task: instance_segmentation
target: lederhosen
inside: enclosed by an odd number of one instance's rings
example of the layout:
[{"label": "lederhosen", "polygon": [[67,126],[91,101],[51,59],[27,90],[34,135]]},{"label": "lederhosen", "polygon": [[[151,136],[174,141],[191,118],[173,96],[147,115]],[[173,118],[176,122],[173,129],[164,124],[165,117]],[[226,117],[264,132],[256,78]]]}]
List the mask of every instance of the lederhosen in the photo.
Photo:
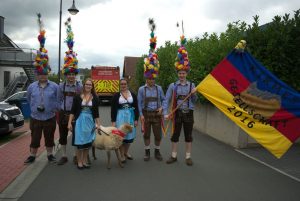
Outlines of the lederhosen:
[{"label": "lederhosen", "polygon": [[61,145],[66,145],[67,143],[68,130],[67,125],[68,127],[68,122],[70,114],[70,111],[67,111],[66,108],[66,98],[67,96],[75,98],[73,97],[75,97],[78,86],[78,84],[76,81],[76,87],[74,92],[66,92],[65,87],[66,89],[66,83],[65,81],[63,87],[64,105],[64,109],[59,111],[59,131],[60,135],[59,142]]},{"label": "lederhosen", "polygon": [[[178,142],[179,140],[181,130],[182,126],[183,126],[185,138],[185,142],[193,142],[192,133],[194,121],[193,110],[189,109],[190,101],[190,97],[187,101],[187,107],[178,109],[175,113],[175,127],[174,132],[171,138],[171,141],[174,142]],[[182,100],[186,98],[191,91],[192,87],[192,83],[190,81],[190,86],[189,93],[184,95],[177,95],[177,91],[178,85],[177,86],[174,82],[173,94],[174,92],[176,96],[176,106],[178,100]]]},{"label": "lederhosen", "polygon": [[151,125],[152,127],[153,133],[155,137],[155,141],[160,141],[161,139],[161,121],[162,115],[158,113],[158,110],[147,110],[149,102],[157,102],[157,106],[159,106],[159,99],[158,88],[156,85],[156,97],[147,97],[146,92],[146,87],[144,87],[144,107],[142,111],[145,120],[144,125],[144,138],[146,139],[150,139],[151,129]]}]

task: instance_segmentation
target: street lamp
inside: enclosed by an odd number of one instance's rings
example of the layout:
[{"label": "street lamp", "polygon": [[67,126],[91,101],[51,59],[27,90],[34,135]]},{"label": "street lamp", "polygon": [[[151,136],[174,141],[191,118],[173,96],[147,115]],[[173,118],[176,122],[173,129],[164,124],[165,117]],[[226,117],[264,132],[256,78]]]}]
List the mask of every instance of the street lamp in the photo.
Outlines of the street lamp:
[{"label": "street lamp", "polygon": [[[59,47],[58,64],[58,83],[60,83],[60,69],[61,63],[60,65],[61,59],[61,28],[62,12],[62,0],[60,0],[60,11],[59,15],[60,13],[59,24]],[[69,13],[73,15],[76,15],[79,11],[75,6],[75,0],[73,0],[73,4],[72,4],[71,8],[68,9]]]}]

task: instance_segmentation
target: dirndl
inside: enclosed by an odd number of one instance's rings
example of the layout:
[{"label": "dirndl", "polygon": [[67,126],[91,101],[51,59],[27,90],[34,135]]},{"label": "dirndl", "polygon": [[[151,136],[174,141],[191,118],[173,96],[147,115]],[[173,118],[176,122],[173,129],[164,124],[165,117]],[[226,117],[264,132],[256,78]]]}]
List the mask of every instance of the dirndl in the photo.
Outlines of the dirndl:
[{"label": "dirndl", "polygon": [[132,132],[128,133],[125,137],[124,140],[126,141],[133,140],[136,136],[136,128],[134,126],[134,118],[135,120],[134,109],[132,108],[121,108],[123,109],[119,109],[117,113],[116,123],[116,127],[119,128],[122,124],[126,123],[130,124],[133,128],[132,127]]},{"label": "dirndl", "polygon": [[91,109],[89,108],[83,108],[75,124],[75,134],[74,145],[76,146],[84,148],[89,148],[92,144],[92,143],[95,139],[96,134],[95,129],[95,123],[93,118]]}]

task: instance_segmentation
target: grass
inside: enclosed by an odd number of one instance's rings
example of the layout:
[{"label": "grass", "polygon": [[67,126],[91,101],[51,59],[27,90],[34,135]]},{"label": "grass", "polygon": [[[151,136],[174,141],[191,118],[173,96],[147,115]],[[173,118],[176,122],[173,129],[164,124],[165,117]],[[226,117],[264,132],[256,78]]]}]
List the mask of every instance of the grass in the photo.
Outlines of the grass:
[{"label": "grass", "polygon": [[27,131],[23,131],[21,132],[14,132],[10,134],[1,135],[0,138],[0,146],[10,141],[11,140],[15,139],[16,137],[20,136],[26,132]]}]

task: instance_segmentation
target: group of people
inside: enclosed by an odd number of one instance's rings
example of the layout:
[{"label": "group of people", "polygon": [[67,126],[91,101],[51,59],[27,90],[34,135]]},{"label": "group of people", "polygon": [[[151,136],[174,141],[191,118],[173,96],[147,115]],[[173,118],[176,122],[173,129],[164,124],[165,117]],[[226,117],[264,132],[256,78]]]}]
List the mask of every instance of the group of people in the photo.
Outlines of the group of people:
[{"label": "group of people", "polygon": [[[31,133],[30,156],[25,160],[26,165],[35,161],[37,151],[40,143],[42,132],[44,135],[47,154],[49,162],[57,162],[58,165],[62,165],[68,162],[66,149],[68,134],[69,131],[73,131],[72,144],[75,148],[74,155],[77,160],[77,166],[79,169],[91,167],[88,161],[88,153],[93,141],[95,138],[95,132],[100,126],[100,122],[98,106],[99,104],[95,91],[92,80],[88,78],[82,84],[75,79],[78,70],[74,68],[65,72],[66,80],[58,85],[52,81],[48,80],[48,76],[44,74],[37,75],[37,81],[28,86],[27,95],[31,110],[31,116],[30,125]],[[123,161],[134,159],[129,152],[130,145],[136,137],[136,128],[140,118],[145,148],[144,161],[150,161],[150,138],[152,129],[154,137],[154,157],[161,162],[163,158],[160,152],[160,147],[162,136],[162,120],[174,119],[174,127],[171,138],[172,144],[172,152],[170,157],[166,162],[170,164],[177,161],[177,145],[182,127],[183,125],[186,145],[186,165],[192,165],[191,153],[193,122],[193,116],[194,104],[197,98],[195,94],[196,90],[195,85],[186,79],[187,71],[182,70],[178,72],[178,80],[170,84],[165,97],[161,86],[155,84],[155,79],[151,77],[146,78],[146,83],[139,88],[137,97],[128,87],[128,82],[125,78],[120,80],[120,91],[113,96],[111,103],[111,118],[112,126],[119,127],[124,123],[128,123],[133,126],[132,132],[127,134],[120,149],[121,156]],[[59,127],[59,143],[61,146],[62,157],[57,161],[53,155],[54,139],[54,135],[56,127],[56,119]],[[171,103],[173,108],[180,105],[174,114],[169,115],[172,109],[168,109]]]},{"label": "group of people", "polygon": [[[145,152],[144,157],[144,161],[149,161],[151,153],[150,148],[150,140],[151,134],[153,131],[154,139],[154,157],[161,162],[163,158],[160,152],[160,147],[162,138],[163,122],[165,120],[172,120],[174,124],[174,128],[171,132],[172,150],[170,158],[166,161],[168,165],[177,161],[177,146],[182,127],[183,127],[184,131],[186,146],[186,164],[190,166],[194,164],[191,158],[192,142],[192,134],[194,119],[193,115],[194,105],[197,99],[195,85],[186,79],[187,74],[187,70],[180,70],[178,73],[178,80],[170,85],[165,96],[161,86],[155,84],[155,79],[151,76],[146,78],[146,84],[139,88],[137,96],[128,89],[128,81],[125,79],[121,79],[120,84],[120,92],[113,96],[111,108],[111,117],[112,125],[117,127],[126,122],[137,127],[139,117],[140,118],[144,142],[144,146]],[[133,132],[125,137],[123,144],[120,149],[121,155],[123,161],[133,159],[129,152],[130,145],[134,140],[136,136],[136,131],[134,127]],[[172,106],[170,110],[169,109],[170,104]]]},{"label": "group of people", "polygon": [[[33,163],[35,161],[36,155],[40,142],[42,134],[44,134],[46,150],[49,162],[57,162],[58,165],[62,165],[68,162],[66,151],[67,140],[69,131],[73,131],[72,144],[76,147],[75,152],[78,168],[89,168],[88,159],[87,161],[88,149],[90,148],[95,137],[95,131],[100,125],[98,106],[98,98],[94,90],[92,79],[86,79],[82,84],[75,80],[76,72],[66,72],[66,81],[58,85],[48,79],[48,75],[42,74],[37,75],[37,81],[31,84],[27,90],[27,98],[30,105],[31,112],[30,127],[31,133],[30,156],[26,159],[25,164]],[[53,155],[54,139],[54,135],[56,127],[56,120],[59,127],[59,143],[61,146],[62,156],[58,163]]]},{"label": "group of people", "polygon": [[[23,163],[28,164],[35,162],[37,151],[40,146],[42,134],[44,135],[48,161],[57,163],[59,165],[65,164],[68,160],[66,153],[66,146],[69,131],[73,131],[72,144],[75,148],[75,156],[77,167],[81,169],[90,167],[88,161],[88,149],[90,148],[95,137],[95,131],[99,128],[100,124],[98,105],[98,98],[95,92],[92,79],[86,79],[82,84],[75,79],[76,75],[79,71],[78,66],[77,54],[73,51],[74,40],[73,39],[74,35],[72,31],[70,18],[65,22],[67,35],[66,41],[68,49],[64,58],[64,65],[61,73],[65,75],[66,80],[58,85],[48,79],[48,75],[51,69],[48,63],[48,55],[45,46],[45,32],[40,14],[38,14],[39,33],[38,38],[40,45],[36,55],[34,64],[37,77],[37,81],[29,85],[27,92],[27,98],[30,105],[31,112],[30,127],[31,132],[30,155]],[[59,140],[62,151],[62,156],[58,163],[53,155],[54,141],[54,135],[56,127],[56,121],[58,122],[60,135]]]},{"label": "group of people", "polygon": [[[100,128],[99,107],[99,102],[95,90],[93,82],[90,78],[86,79],[82,84],[75,79],[78,72],[78,64],[77,55],[73,50],[74,41],[73,40],[74,35],[71,28],[71,19],[69,18],[65,24],[67,28],[67,39],[65,40],[69,49],[66,53],[64,60],[64,65],[62,71],[66,80],[58,85],[48,79],[48,75],[51,69],[48,63],[48,58],[47,51],[44,46],[45,42],[45,31],[42,25],[40,13],[38,19],[40,30],[38,38],[40,46],[35,59],[34,65],[36,69],[37,80],[28,87],[27,92],[27,98],[30,105],[31,112],[30,127],[31,132],[30,155],[23,163],[28,164],[35,162],[37,152],[40,145],[42,134],[44,135],[48,161],[62,165],[68,162],[66,150],[67,140],[69,131],[73,132],[72,139],[72,144],[75,148],[73,160],[79,169],[90,168],[88,153],[96,134],[96,130]],[[155,84],[155,78],[157,78],[159,69],[159,63],[157,54],[155,53],[156,41],[154,34],[155,26],[154,21],[150,18],[149,23],[151,29],[150,48],[148,57],[144,59],[144,76],[146,80],[145,85],[140,87],[137,95],[128,89],[128,82],[125,78],[120,80],[120,91],[113,96],[111,104],[111,120],[112,126],[119,127],[125,123],[129,123],[133,128],[132,132],[126,135],[120,149],[122,161],[133,160],[133,158],[129,152],[130,145],[136,137],[136,128],[140,118],[144,142],[145,152],[144,161],[149,161],[151,153],[150,148],[151,141],[150,141],[152,130],[154,137],[154,156],[159,162],[163,160],[160,150],[163,126],[162,125],[164,120],[172,121],[173,125],[171,133],[172,149],[170,157],[166,162],[171,164],[177,161],[177,148],[182,126],[184,131],[186,148],[186,156],[185,160],[187,165],[192,166],[193,162],[191,158],[192,142],[192,134],[194,119],[193,115],[194,105],[197,98],[195,85],[186,79],[187,75],[190,70],[190,65],[185,47],[186,39],[181,35],[181,45],[178,50],[177,59],[175,66],[178,76],[178,80],[170,84],[165,95],[161,86]],[[59,143],[61,146],[62,156],[58,162],[53,155],[54,141],[54,135],[56,127],[56,120],[59,126]]]}]

